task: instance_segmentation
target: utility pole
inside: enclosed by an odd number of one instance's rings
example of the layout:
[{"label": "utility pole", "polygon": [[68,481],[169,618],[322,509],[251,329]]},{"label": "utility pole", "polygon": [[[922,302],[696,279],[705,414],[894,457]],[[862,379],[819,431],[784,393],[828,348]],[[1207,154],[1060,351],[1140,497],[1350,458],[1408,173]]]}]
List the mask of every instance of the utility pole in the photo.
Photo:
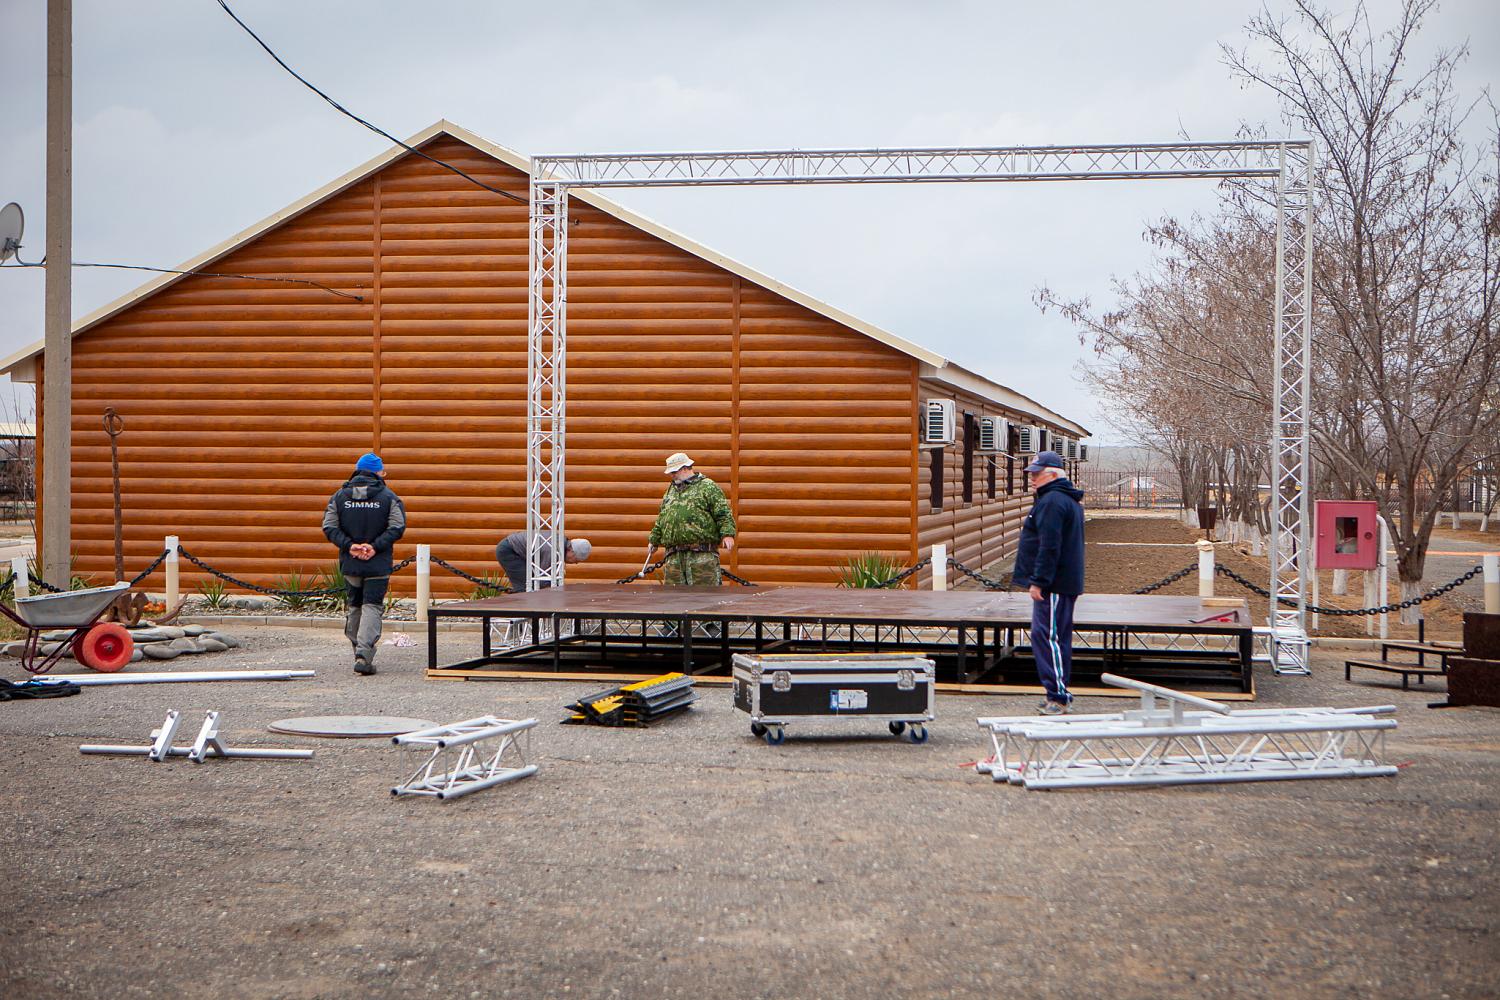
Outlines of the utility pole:
[{"label": "utility pole", "polygon": [[40,546],[45,580],[52,585],[67,588],[71,571],[71,412],[72,408],[71,281],[72,0],[48,0],[47,29],[47,85],[45,333],[42,429],[43,436],[42,540]]}]

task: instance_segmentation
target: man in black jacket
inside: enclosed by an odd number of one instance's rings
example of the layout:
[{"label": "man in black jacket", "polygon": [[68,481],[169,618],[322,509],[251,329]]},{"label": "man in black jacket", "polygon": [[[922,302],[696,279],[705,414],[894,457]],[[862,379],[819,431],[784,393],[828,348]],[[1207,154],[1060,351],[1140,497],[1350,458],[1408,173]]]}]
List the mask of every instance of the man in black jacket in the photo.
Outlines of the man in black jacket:
[{"label": "man in black jacket", "polygon": [[382,613],[393,563],[392,548],[405,532],[406,520],[403,501],[385,485],[385,472],[381,458],[372,452],[359,457],[354,475],[334,493],[326,507],[322,525],[325,536],[340,550],[340,566],[346,582],[347,610],[345,633],[354,649],[354,670],[361,675],[375,674],[374,658],[381,632]]},{"label": "man in black jacket", "polygon": [[1032,602],[1031,644],[1037,670],[1047,696],[1037,711],[1045,715],[1066,714],[1073,697],[1068,688],[1071,670],[1073,610],[1078,596],[1083,592],[1084,568],[1083,494],[1065,476],[1063,459],[1054,451],[1042,451],[1025,469],[1035,493],[1034,507],[1023,523],[1013,578],[1014,585],[1028,587]]}]

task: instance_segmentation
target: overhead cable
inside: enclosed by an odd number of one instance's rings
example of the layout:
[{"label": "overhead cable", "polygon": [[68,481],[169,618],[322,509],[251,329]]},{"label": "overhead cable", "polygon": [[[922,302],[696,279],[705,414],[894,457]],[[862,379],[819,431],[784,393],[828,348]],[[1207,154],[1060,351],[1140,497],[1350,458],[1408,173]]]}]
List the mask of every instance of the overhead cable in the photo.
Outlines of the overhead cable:
[{"label": "overhead cable", "polygon": [[[194,269],[190,270],[171,269],[142,265],[73,261],[71,267],[80,267],[136,270],[170,274],[296,284],[311,286],[338,296],[361,302],[365,301],[363,296],[340,290],[310,279],[215,272]],[[45,259],[35,262],[22,261],[17,255],[15,266],[32,268],[45,266]]]},{"label": "overhead cable", "polygon": [[411,152],[458,175],[484,189],[520,204],[529,204],[528,199],[494,187],[479,180],[455,166],[421,151],[366,120],[354,114],[323,91],[311,83],[291,67],[232,10],[224,0],[217,0],[219,6],[289,74],[320,97],[336,110],[372,131]]}]

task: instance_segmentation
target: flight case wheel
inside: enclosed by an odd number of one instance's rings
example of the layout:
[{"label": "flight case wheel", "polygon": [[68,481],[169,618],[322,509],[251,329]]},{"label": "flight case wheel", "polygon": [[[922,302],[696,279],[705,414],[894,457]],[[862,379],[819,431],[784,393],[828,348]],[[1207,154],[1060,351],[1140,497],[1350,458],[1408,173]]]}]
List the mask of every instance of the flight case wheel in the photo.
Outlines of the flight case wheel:
[{"label": "flight case wheel", "polygon": [[914,744],[921,744],[926,742],[928,738],[928,732],[925,725],[915,724],[910,727],[910,738]]},{"label": "flight case wheel", "polygon": [[902,721],[890,721],[887,726],[892,735],[899,737],[905,729],[906,724]]},{"label": "flight case wheel", "polygon": [[781,727],[777,726],[768,728],[764,737],[768,745],[774,746],[778,746],[784,743],[785,739],[785,730]]},{"label": "flight case wheel", "polygon": [[757,738],[765,736],[767,728],[763,723],[752,721],[750,727],[752,734]]}]

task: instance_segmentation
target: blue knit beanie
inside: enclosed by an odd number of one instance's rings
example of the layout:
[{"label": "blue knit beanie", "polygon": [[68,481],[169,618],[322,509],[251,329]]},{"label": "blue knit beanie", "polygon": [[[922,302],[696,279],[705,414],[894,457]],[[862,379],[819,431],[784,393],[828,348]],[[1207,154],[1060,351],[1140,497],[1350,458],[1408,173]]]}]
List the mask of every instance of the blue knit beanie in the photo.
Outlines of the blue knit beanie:
[{"label": "blue knit beanie", "polygon": [[381,459],[377,454],[371,452],[363,455],[358,459],[355,470],[376,473],[383,471],[383,463]]}]

